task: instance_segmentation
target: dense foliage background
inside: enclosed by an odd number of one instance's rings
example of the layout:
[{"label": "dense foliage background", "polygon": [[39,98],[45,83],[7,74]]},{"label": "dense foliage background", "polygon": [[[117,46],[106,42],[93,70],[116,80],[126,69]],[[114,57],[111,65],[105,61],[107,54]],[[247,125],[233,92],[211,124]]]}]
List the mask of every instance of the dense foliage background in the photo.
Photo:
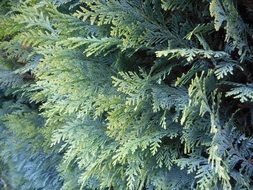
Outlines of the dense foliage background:
[{"label": "dense foliage background", "polygon": [[253,189],[253,184],[253,61],[252,57],[253,49],[253,3],[249,0],[238,1],[228,0],[44,0],[1,0],[0,6],[0,189],[9,190],[55,190],[100,189],[129,190],[146,189],[150,190],[211,189]]}]

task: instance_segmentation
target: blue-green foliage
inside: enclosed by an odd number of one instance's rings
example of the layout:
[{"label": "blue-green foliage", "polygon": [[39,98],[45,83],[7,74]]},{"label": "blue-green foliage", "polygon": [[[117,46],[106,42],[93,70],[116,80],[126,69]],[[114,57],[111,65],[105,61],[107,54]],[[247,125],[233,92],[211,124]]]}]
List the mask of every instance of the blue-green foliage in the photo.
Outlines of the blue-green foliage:
[{"label": "blue-green foliage", "polygon": [[128,190],[142,189],[175,190],[188,189],[252,189],[253,157],[253,144],[252,133],[253,119],[252,60],[252,23],[246,23],[241,16],[244,7],[231,0],[188,0],[85,0],[51,0],[45,1],[29,0],[23,1],[5,0],[0,3],[0,128],[0,188],[20,190],[25,189],[43,190],[110,189]]},{"label": "blue-green foliage", "polygon": [[1,152],[0,156],[2,160],[3,164],[6,169],[3,174],[5,181],[3,181],[7,189],[20,189],[24,190],[31,189],[58,189],[61,185],[61,179],[57,174],[56,165],[59,163],[60,159],[56,151],[52,150],[48,151],[43,150],[43,131],[42,133],[43,119],[34,110],[21,103],[15,103],[11,101],[4,101],[1,106],[1,124],[0,129],[1,133],[0,137],[1,141]]}]

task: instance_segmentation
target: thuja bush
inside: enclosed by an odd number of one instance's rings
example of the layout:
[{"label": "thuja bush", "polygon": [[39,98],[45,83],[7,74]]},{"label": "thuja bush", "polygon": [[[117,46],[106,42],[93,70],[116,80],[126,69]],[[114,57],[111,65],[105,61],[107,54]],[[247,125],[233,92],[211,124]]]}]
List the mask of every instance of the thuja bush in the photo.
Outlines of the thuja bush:
[{"label": "thuja bush", "polygon": [[252,1],[213,0],[41,0],[1,0],[0,5],[0,184],[0,189],[9,190],[54,190],[101,189],[128,190],[147,189],[151,190],[212,189],[253,189],[253,183],[253,74],[253,26],[253,5]]}]

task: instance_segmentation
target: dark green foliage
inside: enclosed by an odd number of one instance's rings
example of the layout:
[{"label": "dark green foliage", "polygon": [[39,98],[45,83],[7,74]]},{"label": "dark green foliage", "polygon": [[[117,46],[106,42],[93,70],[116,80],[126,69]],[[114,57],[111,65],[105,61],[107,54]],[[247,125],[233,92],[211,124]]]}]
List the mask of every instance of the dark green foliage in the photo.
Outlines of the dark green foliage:
[{"label": "dark green foliage", "polygon": [[22,1],[6,0],[0,2],[0,143],[0,189],[30,190],[123,189],[133,190],[138,189],[176,190],[185,189],[253,189],[253,94],[252,75],[253,29],[251,19],[247,16],[252,14],[252,3],[247,1],[217,0],[88,0],[49,0],[45,1],[29,0]]}]

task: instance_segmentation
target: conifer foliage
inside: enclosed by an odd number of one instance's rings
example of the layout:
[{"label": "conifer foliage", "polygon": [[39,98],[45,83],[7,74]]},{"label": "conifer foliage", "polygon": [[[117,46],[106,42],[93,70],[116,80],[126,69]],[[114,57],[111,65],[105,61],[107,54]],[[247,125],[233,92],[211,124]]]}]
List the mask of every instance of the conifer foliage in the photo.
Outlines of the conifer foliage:
[{"label": "conifer foliage", "polygon": [[150,190],[219,189],[253,189],[253,183],[253,51],[253,29],[251,17],[253,10],[251,1],[217,0],[34,0],[1,0],[0,5],[0,159],[0,189],[9,190],[55,190],[100,189],[131,190],[146,189]]}]

